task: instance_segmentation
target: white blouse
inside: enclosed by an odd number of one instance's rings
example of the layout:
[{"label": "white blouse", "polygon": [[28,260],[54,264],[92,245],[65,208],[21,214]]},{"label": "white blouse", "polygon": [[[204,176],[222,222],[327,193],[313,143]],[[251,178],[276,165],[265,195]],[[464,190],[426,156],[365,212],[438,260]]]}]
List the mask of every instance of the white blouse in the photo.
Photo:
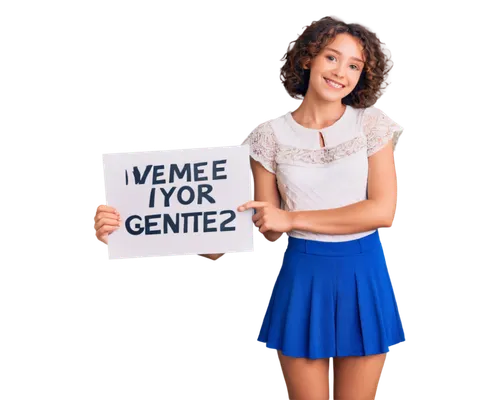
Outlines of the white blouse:
[{"label": "white blouse", "polygon": [[[403,129],[379,109],[373,106],[367,108],[357,109],[347,105],[343,115],[334,124],[322,129],[306,128],[295,121],[290,112],[258,125],[241,144],[249,146],[250,156],[261,164],[269,171],[276,175],[277,184],[281,199],[281,209],[289,211],[331,209],[345,206],[367,199],[368,165],[368,157],[380,150],[392,138],[394,150]],[[313,240],[334,242],[352,240],[371,234],[374,230],[350,234],[337,235],[316,233],[305,231],[293,230],[287,233],[289,236]],[[324,140],[324,148],[320,141],[320,132]]]}]

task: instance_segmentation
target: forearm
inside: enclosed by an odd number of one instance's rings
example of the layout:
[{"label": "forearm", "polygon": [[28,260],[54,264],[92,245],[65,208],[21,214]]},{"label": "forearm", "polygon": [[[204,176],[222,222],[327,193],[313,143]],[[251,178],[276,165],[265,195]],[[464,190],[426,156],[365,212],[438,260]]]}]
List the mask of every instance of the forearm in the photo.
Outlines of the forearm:
[{"label": "forearm", "polygon": [[367,231],[381,227],[387,227],[391,225],[392,219],[387,211],[387,208],[373,200],[365,200],[342,207],[324,210],[296,211],[292,211],[292,229],[325,234],[349,234]]},{"label": "forearm", "polygon": [[267,231],[262,234],[266,237],[267,240],[273,242],[280,238],[283,233],[284,232],[269,231]]}]

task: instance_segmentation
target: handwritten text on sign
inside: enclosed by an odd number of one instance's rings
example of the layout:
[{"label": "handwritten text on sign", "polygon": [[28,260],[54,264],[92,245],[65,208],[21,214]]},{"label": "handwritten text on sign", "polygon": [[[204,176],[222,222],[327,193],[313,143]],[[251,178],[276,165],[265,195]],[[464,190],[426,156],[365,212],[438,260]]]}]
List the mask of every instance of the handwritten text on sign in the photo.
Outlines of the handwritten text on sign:
[{"label": "handwritten text on sign", "polygon": [[153,255],[188,254],[213,252],[246,251],[252,250],[252,221],[247,212],[237,212],[236,207],[250,199],[249,163],[247,145],[221,148],[178,150],[161,152],[106,154],[104,158],[107,203],[120,211],[124,225],[109,236],[110,258],[118,258]]},{"label": "handwritten text on sign", "polygon": [[[196,200],[196,205],[202,205],[204,201],[210,204],[216,204],[212,193],[213,185],[208,183],[204,184],[198,184],[196,188],[187,185],[179,186],[171,186],[167,188],[159,187],[158,194],[154,185],[165,185],[168,181],[163,177],[165,172],[165,165],[148,165],[142,174],[137,166],[133,168],[134,185],[144,185],[152,170],[150,186],[151,185],[148,208],[154,208],[157,201],[162,203],[163,207],[170,207],[172,201],[182,205],[190,205]],[[217,221],[209,217],[213,215],[217,215],[217,211],[191,212],[175,213],[175,222],[171,214],[162,214],[145,215],[144,220],[144,227],[140,222],[131,227],[132,222],[136,220],[143,221],[140,215],[132,215],[125,220],[125,227],[131,235],[168,233],[169,229],[174,233],[179,233],[181,225],[184,233],[188,233],[189,225],[189,218],[193,218],[193,232],[199,232],[200,218],[203,232],[212,232],[217,231],[218,227],[210,227],[209,224]],[[183,164],[182,170],[177,164],[170,165],[168,184],[172,184],[178,179],[192,182],[209,181],[203,168],[207,166],[208,162]],[[236,219],[236,212],[231,209],[219,211],[219,215],[229,215],[226,219],[220,222],[219,230],[224,231],[235,231],[235,225],[228,225]],[[228,160],[218,160],[212,162],[212,180],[227,179],[227,175],[219,174],[226,169],[222,166]],[[158,218],[163,218],[163,230],[152,229],[152,225],[156,227]],[[129,185],[128,171],[125,171],[126,184]]]}]

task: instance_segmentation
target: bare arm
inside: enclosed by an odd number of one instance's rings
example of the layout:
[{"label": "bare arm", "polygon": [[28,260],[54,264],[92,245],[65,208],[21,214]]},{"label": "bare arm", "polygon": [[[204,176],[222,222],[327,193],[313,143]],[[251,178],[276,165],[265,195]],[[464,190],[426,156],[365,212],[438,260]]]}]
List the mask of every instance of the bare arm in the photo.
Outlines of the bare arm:
[{"label": "bare arm", "polygon": [[215,261],[216,260],[225,254],[226,253],[216,253],[212,254],[200,254],[198,255]]},{"label": "bare arm", "polygon": [[346,206],[333,209],[324,210],[298,211],[292,212],[292,225],[294,229],[327,234],[348,234],[361,232],[382,227],[390,227],[395,215],[397,195],[397,185],[392,140],[387,145],[368,158],[369,167],[368,180],[368,199]]},{"label": "bare arm", "polygon": [[[280,194],[277,186],[276,175],[269,171],[251,157],[250,160],[254,181],[254,201],[263,201],[268,202],[280,209],[281,203]],[[273,242],[280,238],[283,233],[270,230],[263,233],[267,240]]]}]

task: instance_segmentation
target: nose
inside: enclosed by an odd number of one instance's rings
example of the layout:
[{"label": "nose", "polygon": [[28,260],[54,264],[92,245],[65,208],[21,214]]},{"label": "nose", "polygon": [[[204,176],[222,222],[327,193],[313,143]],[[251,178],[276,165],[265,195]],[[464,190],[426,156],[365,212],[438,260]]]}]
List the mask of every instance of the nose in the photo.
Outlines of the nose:
[{"label": "nose", "polygon": [[340,79],[343,79],[344,75],[343,70],[343,66],[342,68],[341,64],[337,64],[333,69],[333,71],[332,71],[334,75],[335,76]]},{"label": "nose", "polygon": [[345,69],[348,68],[348,65],[342,61],[338,62],[339,63],[334,64],[333,69],[332,71],[335,76],[340,79],[343,79],[345,75]]}]

